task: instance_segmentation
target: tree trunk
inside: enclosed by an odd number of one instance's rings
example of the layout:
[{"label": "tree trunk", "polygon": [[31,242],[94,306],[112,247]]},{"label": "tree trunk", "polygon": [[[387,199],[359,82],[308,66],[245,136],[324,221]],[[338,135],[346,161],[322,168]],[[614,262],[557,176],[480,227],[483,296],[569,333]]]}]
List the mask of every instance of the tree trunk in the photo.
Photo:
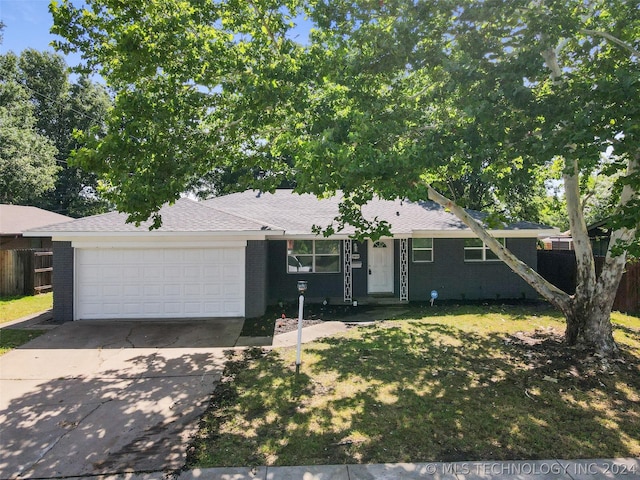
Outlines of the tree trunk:
[{"label": "tree trunk", "polygon": [[[567,324],[565,339],[568,345],[582,345],[604,356],[609,356],[616,353],[618,349],[612,335],[610,316],[613,303],[624,268],[625,256],[612,257],[608,254],[604,270],[596,280],[595,262],[591,249],[581,208],[579,206],[579,196],[577,175],[573,176],[569,173],[565,178],[565,184],[572,193],[567,193],[570,219],[572,230],[581,241],[576,253],[581,257],[578,261],[578,282],[575,295],[571,296],[554,286],[514,255],[493,237],[489,233],[484,226],[480,224],[463,209],[428,185],[429,198],[449,210],[461,220],[506,264],[547,300],[564,314]],[[615,232],[611,239],[629,240],[635,231],[627,231],[622,234]],[[627,191],[621,195],[624,203],[631,197]]]},{"label": "tree trunk", "polygon": [[607,300],[594,299],[594,301],[588,303],[582,302],[574,303],[569,313],[565,313],[567,324],[565,335],[565,341],[570,345],[581,345],[604,356],[610,356],[616,353],[618,349],[612,334],[612,327],[610,319],[611,309],[611,302]]}]

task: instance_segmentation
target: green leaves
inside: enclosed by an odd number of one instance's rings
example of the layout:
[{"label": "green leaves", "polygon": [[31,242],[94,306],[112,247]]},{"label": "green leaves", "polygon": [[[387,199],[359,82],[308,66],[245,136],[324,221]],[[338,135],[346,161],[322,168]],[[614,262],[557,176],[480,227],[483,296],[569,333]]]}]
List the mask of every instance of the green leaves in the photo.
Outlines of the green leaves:
[{"label": "green leaves", "polygon": [[[301,48],[289,40],[287,34],[297,13],[297,2],[206,2],[199,0],[184,0],[119,2],[106,0],[87,0],[82,8],[67,1],[51,6],[55,23],[53,31],[64,37],[59,48],[82,51],[86,67],[100,73],[115,94],[115,105],[109,116],[107,136],[91,143],[77,155],[79,164],[101,174],[104,194],[134,221],[144,220],[165,202],[174,200],[184,191],[200,185],[215,172],[252,171],[273,172],[275,168],[287,168],[288,163],[270,153],[268,145],[277,145],[285,113],[294,110],[287,106],[299,100],[301,64],[298,53]],[[262,175],[268,186],[275,175]],[[274,177],[282,178],[282,171]]]},{"label": "green leaves", "polygon": [[29,99],[28,90],[19,83],[18,66],[18,58],[12,54],[0,56],[0,203],[16,204],[32,202],[45,192],[53,188],[58,167],[55,162],[56,149],[52,143],[37,130],[34,108]]},{"label": "green leaves", "polygon": [[[139,1],[89,0],[81,7],[67,1],[52,4],[54,31],[62,36],[61,49],[82,51],[87,67],[101,73],[117,98],[105,138],[89,144],[79,156],[81,164],[101,174],[107,197],[139,221],[190,188],[200,188],[209,179],[220,183],[213,191],[255,187],[272,190],[284,181],[293,182],[298,190],[321,194],[341,189],[356,203],[376,193],[383,197],[421,198],[414,185],[425,175],[464,206],[536,221],[543,214],[549,165],[558,158],[579,158],[581,174],[604,174],[600,153],[611,147],[620,160],[637,153],[639,67],[633,52],[638,48],[638,10],[624,2],[565,0],[541,3],[526,0],[454,1],[265,0],[212,2],[194,0]],[[308,44],[295,43],[291,29],[304,13],[314,25]]]}]

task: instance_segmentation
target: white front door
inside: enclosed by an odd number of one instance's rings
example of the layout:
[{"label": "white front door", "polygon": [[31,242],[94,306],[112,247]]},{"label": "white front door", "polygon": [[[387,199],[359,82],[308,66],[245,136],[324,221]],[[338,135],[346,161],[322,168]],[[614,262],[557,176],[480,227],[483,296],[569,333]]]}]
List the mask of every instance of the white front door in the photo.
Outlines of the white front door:
[{"label": "white front door", "polygon": [[368,293],[394,293],[394,242],[391,238],[374,242],[368,241]]}]

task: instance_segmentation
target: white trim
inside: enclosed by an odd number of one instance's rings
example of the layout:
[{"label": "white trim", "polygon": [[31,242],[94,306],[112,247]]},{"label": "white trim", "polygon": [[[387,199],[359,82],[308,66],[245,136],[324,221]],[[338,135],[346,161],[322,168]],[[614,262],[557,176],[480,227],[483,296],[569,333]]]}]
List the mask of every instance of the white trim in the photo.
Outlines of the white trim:
[{"label": "white trim", "polygon": [[409,297],[409,256],[408,239],[399,239],[400,247],[400,290],[399,297],[401,301],[408,301]]},{"label": "white trim", "polygon": [[[477,238],[477,236],[470,230],[449,231],[445,230],[414,230],[411,238]],[[495,237],[508,238],[534,238],[536,239],[541,236],[547,236],[552,232],[559,231],[556,229],[550,229],[546,230],[488,230],[488,233]]]},{"label": "white trim", "polygon": [[[486,243],[482,242],[482,246],[475,246],[471,247],[463,246],[463,261],[466,263],[482,263],[499,262],[503,262],[498,258],[494,258],[486,259],[487,252],[491,252],[493,253]],[[482,259],[466,259],[466,251],[478,251],[482,252]],[[500,237],[495,239],[498,241],[504,240],[503,245],[507,249],[507,239],[504,237]]]},{"label": "white trim", "polygon": [[[305,274],[316,275],[337,274],[342,273],[342,268],[341,264],[342,260],[342,256],[340,250],[342,247],[342,240],[328,238],[316,239],[318,238],[310,240],[288,239],[292,241],[312,241],[312,253],[296,254],[290,254],[289,249],[287,244],[286,269],[287,274],[296,275]],[[296,255],[306,257],[312,257],[312,264],[311,271],[299,271],[293,272],[289,270],[289,257],[296,257]],[[338,271],[330,271],[318,272],[316,268],[316,259],[319,257],[338,257]],[[326,241],[338,242],[338,253],[316,253],[316,242],[321,242]]]},{"label": "white trim", "polygon": [[[145,240],[166,238],[212,238],[221,239],[219,238],[262,240],[266,239],[270,231],[267,230],[263,231],[204,231],[200,232],[178,231],[174,232],[158,231],[144,231],[122,232],[104,231],[100,232],[96,231],[86,232],[63,232],[55,231],[51,232],[41,231],[29,231],[24,233],[23,236],[34,237],[42,237],[40,236],[52,237],[52,241],[72,241],[76,239],[95,238],[116,240],[120,238],[141,239]],[[282,235],[283,231],[278,231],[273,233],[277,235]]]},{"label": "white trim", "polygon": [[343,282],[344,286],[344,297],[343,299],[345,303],[352,302],[353,296],[352,269],[352,257],[353,243],[351,239],[343,240],[343,250],[344,278]]},{"label": "white trim", "polygon": [[203,241],[152,241],[148,240],[144,241],[113,241],[113,239],[100,241],[96,240],[92,241],[77,240],[72,242],[72,248],[91,249],[120,249],[124,248],[131,249],[150,249],[173,248],[190,248],[194,249],[207,248],[233,248],[246,247],[247,240],[223,241],[211,241],[207,242]]},{"label": "white trim", "polygon": [[[433,263],[435,260],[435,254],[434,249],[435,243],[433,237],[415,237],[412,239],[411,250],[411,263]],[[414,253],[416,251],[431,251],[431,260],[415,260]],[[415,247],[415,243],[412,241],[416,238],[421,239],[425,239],[427,238],[431,240],[431,248],[421,247]]]},{"label": "white trim", "polygon": [[281,241],[286,240],[343,240],[352,239],[352,234],[336,234],[326,237],[321,234],[291,234],[281,233],[270,235],[267,232],[267,240]]},{"label": "white trim", "polygon": [[77,249],[73,248],[73,290],[72,295],[73,299],[72,314],[72,318],[74,321],[78,320],[77,312],[78,310],[77,306],[79,305],[78,300],[79,302],[78,293],[78,286],[77,273],[78,269],[77,258]]},{"label": "white trim", "polygon": [[[112,239],[114,241],[119,238],[141,239],[180,238],[215,238],[255,240],[286,240],[290,239],[307,240],[325,239],[330,240],[343,240],[353,238],[353,233],[338,233],[327,237],[317,234],[288,233],[281,230],[265,230],[263,231],[235,231],[213,232],[175,232],[153,231],[118,232],[70,232],[48,231],[27,231],[22,234],[26,237],[52,237],[52,241],[71,241],[88,238]],[[390,237],[383,237],[396,239],[411,238],[473,238],[477,236],[470,230],[414,230],[410,233],[397,233]],[[560,233],[558,229],[548,229],[534,230],[521,229],[523,230],[488,230],[493,237],[514,238],[534,238],[556,236]]]}]

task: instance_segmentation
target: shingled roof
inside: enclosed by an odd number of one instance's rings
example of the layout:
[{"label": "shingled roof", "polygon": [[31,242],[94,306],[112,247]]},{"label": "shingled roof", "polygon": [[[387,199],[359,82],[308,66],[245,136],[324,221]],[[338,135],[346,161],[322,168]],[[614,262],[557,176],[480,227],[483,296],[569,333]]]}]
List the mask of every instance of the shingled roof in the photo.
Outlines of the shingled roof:
[{"label": "shingled roof", "polygon": [[[341,194],[328,198],[319,199],[311,194],[298,194],[290,190],[278,190],[273,193],[250,191],[217,197],[201,202],[197,202],[184,198],[179,200],[173,205],[163,207],[159,212],[162,217],[162,225],[157,232],[207,232],[234,233],[265,231],[278,235],[310,235],[314,225],[325,227],[333,223],[338,213],[338,206],[342,198]],[[423,202],[417,203],[399,200],[389,201],[376,198],[363,207],[363,215],[369,220],[376,218],[390,222],[393,235],[408,235],[421,232],[465,232],[470,230],[459,219],[434,202]],[[37,230],[64,233],[105,232],[148,232],[151,221],[144,222],[139,227],[126,223],[126,214],[113,212],[89,217]],[[529,222],[519,222],[498,229],[505,231],[527,230],[535,236],[540,230],[555,231],[549,227]],[[470,211],[471,215],[480,220],[487,217],[483,213]],[[347,226],[340,234],[347,235],[354,233],[354,227]]]},{"label": "shingled roof", "polygon": [[[162,220],[162,226],[154,231],[160,232],[230,232],[259,231],[264,228],[265,224],[220,211],[195,201],[185,198],[181,198],[172,205],[166,205],[159,210]],[[151,219],[138,225],[126,222],[127,215],[119,212],[110,212],[108,213],[82,218],[69,223],[56,225],[46,228],[47,231],[56,232],[148,232],[152,223]]]},{"label": "shingled roof", "polygon": [[30,229],[68,222],[73,220],[73,218],[31,206],[0,204],[0,235],[20,235],[25,231]]},{"label": "shingled roof", "polygon": [[[338,206],[343,196],[339,193],[333,197],[320,199],[310,194],[298,194],[290,190],[277,190],[273,193],[266,193],[255,191],[250,191],[212,198],[201,203],[234,215],[239,214],[258,219],[276,230],[284,230],[287,234],[302,235],[311,233],[313,225],[324,227],[330,225],[338,214]],[[429,232],[438,231],[459,232],[469,230],[462,221],[435,202],[428,201],[416,203],[397,199],[392,201],[375,198],[362,208],[363,216],[370,221],[376,218],[391,223],[391,232],[395,235],[407,235],[418,231]],[[530,222],[519,222],[501,227],[500,230],[554,230],[550,227]],[[469,210],[470,214],[480,222],[487,217],[485,213]],[[349,234],[354,232],[353,227],[348,227],[340,233]]]}]

